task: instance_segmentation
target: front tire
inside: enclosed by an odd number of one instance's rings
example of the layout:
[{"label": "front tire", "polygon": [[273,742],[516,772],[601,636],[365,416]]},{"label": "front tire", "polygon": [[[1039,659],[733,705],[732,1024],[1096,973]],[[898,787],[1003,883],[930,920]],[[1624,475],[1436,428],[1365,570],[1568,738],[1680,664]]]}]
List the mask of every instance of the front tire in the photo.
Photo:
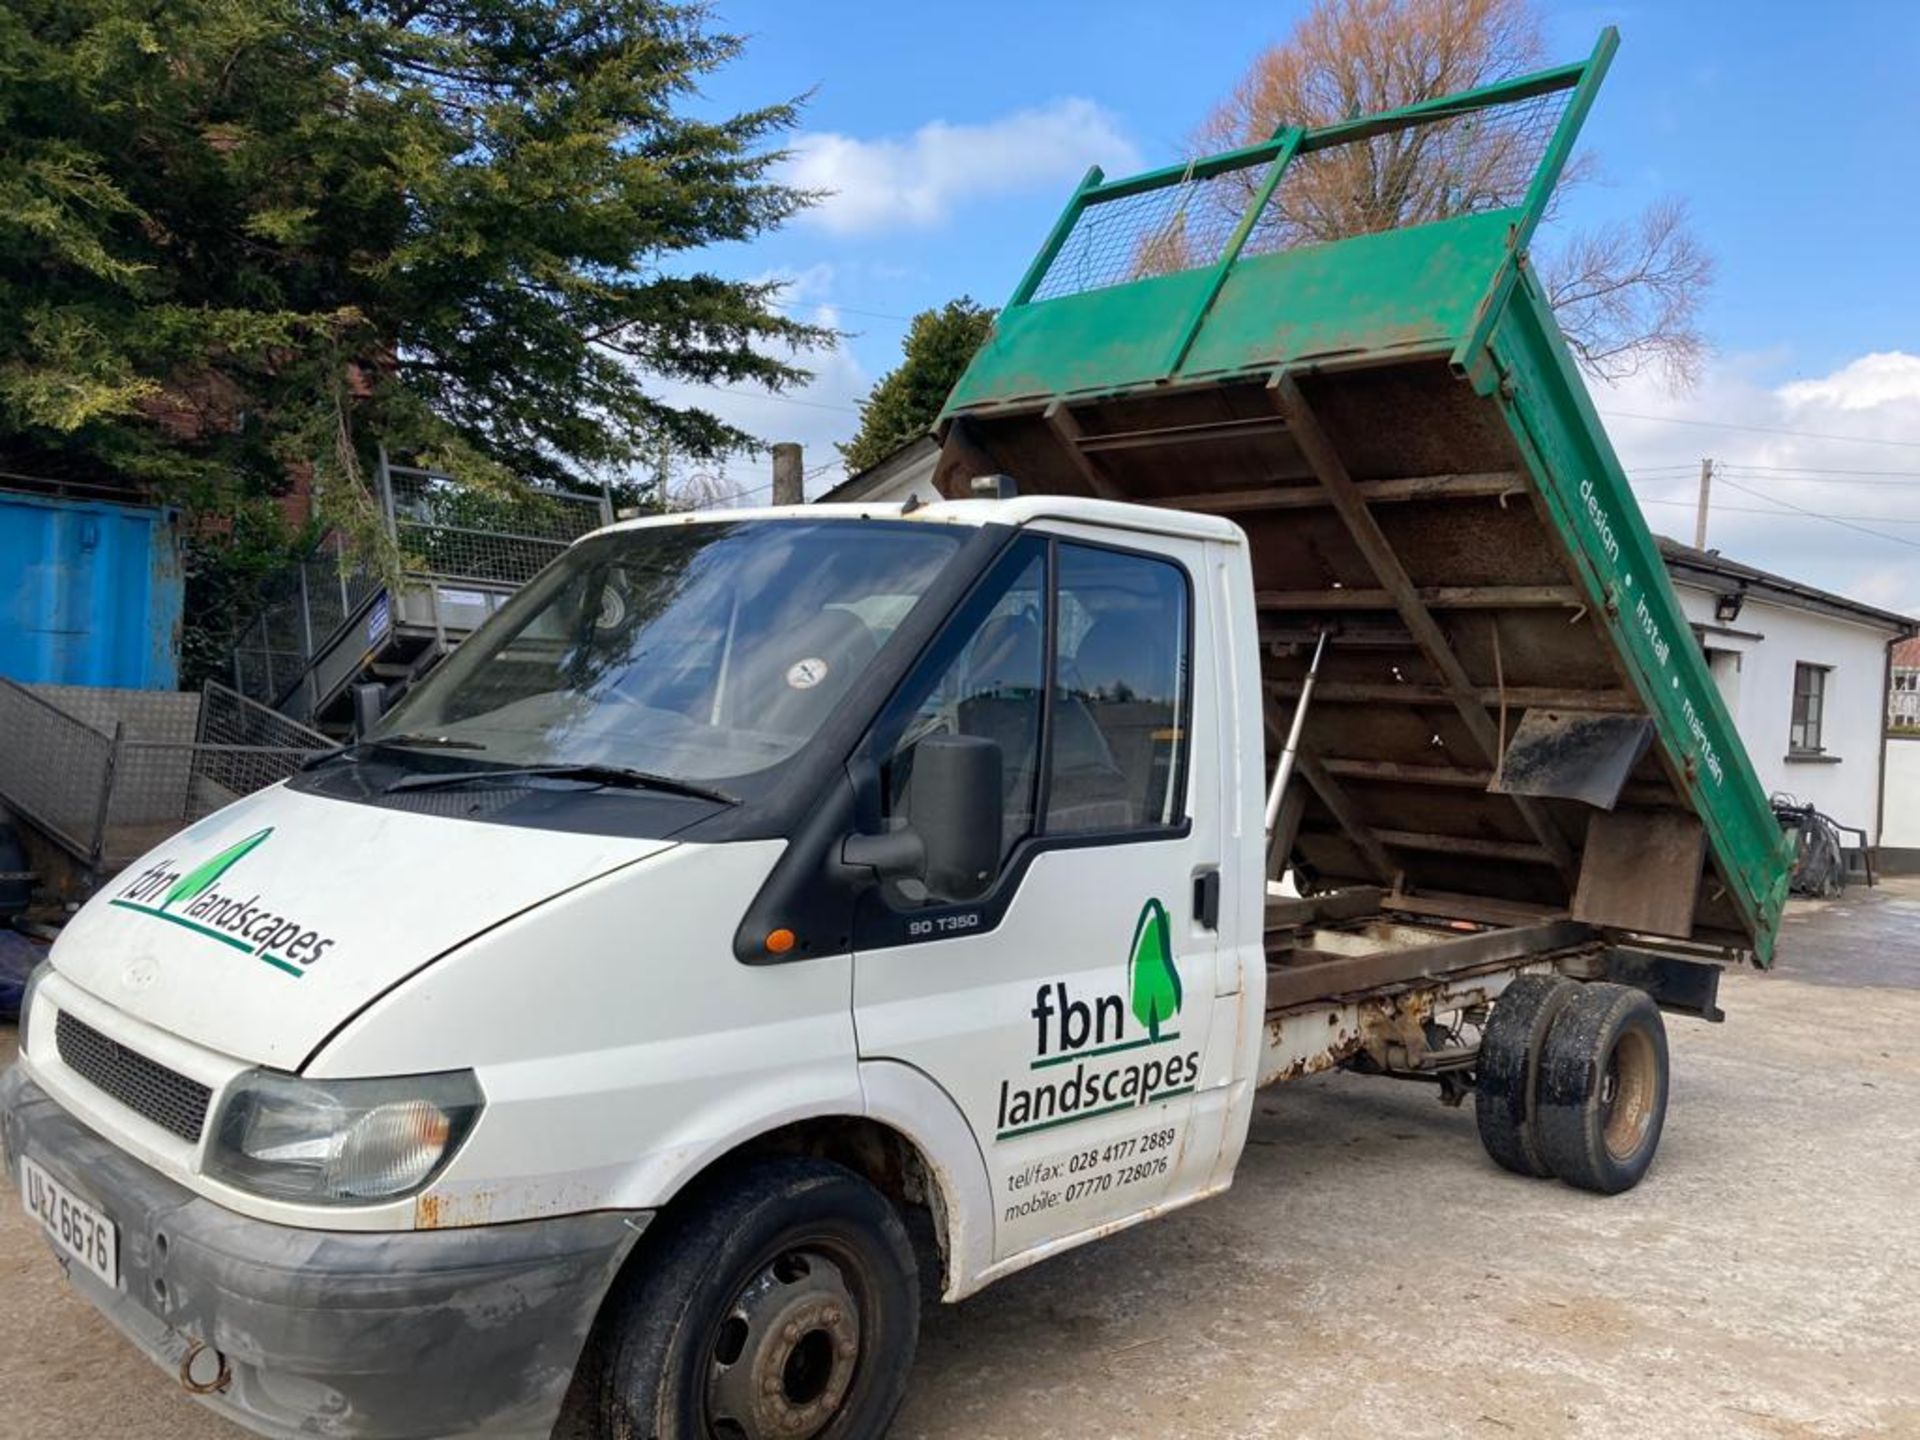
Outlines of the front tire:
[{"label": "front tire", "polygon": [[754,1163],[700,1194],[663,1222],[669,1227],[638,1269],[613,1321],[599,1404],[602,1433],[614,1440],[866,1440],[883,1435],[902,1401],[917,1341],[919,1316],[917,1268],[909,1237],[892,1203],[842,1165],[809,1158],[777,1158]]}]

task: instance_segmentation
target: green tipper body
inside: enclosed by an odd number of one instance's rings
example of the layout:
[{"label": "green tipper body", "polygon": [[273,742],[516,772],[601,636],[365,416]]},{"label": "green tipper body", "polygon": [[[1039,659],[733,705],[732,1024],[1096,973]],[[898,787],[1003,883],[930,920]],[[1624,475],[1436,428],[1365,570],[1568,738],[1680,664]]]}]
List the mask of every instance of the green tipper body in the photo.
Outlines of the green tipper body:
[{"label": "green tipper body", "polygon": [[1618,41],[1609,30],[1586,62],[1320,130],[1284,129],[1264,144],[1112,183],[1093,170],[1079,188],[942,414],[944,479],[1002,469],[1029,490],[1098,495],[1232,515],[1252,539],[1270,721],[1283,732],[1314,637],[1331,636],[1303,746],[1308,795],[1291,854],[1321,883],[1374,883],[1583,918],[1623,933],[1690,940],[1770,959],[1787,890],[1789,852],[1581,379],[1527,263],[1527,246]]}]

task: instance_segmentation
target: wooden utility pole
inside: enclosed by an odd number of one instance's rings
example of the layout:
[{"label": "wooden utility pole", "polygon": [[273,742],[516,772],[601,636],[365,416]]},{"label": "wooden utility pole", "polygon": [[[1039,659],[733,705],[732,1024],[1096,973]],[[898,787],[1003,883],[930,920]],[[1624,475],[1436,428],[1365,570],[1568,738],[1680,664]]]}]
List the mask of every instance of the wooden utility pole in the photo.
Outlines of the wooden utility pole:
[{"label": "wooden utility pole", "polygon": [[772,445],[773,478],[772,483],[772,505],[799,505],[804,503],[803,478],[803,453],[801,445],[791,442],[783,442]]},{"label": "wooden utility pole", "polygon": [[1710,493],[1714,462],[1712,458],[1702,458],[1694,542],[1695,549],[1705,550],[1706,546]]}]

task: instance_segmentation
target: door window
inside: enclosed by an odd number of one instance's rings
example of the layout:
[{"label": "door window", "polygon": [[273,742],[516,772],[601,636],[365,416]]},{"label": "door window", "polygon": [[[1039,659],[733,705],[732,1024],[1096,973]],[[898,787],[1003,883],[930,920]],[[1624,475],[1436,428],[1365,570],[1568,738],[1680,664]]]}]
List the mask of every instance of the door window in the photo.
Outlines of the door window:
[{"label": "door window", "polygon": [[[1002,767],[1002,864],[1022,840],[1035,835],[1122,835],[1173,828],[1184,816],[1190,665],[1190,593],[1184,569],[1159,557],[1031,536],[1003,564],[1003,588],[974,605],[974,616],[943,637],[900,701],[910,708],[881,772],[882,806],[889,829],[911,824],[909,789],[914,747],[929,735],[954,734],[990,739],[1000,748]],[[946,904],[956,899],[910,879],[887,887],[895,905]],[[1049,583],[1050,555],[1059,580]]]},{"label": "door window", "polygon": [[[959,634],[943,637],[933,658],[929,678],[911,688],[921,694],[885,767],[883,778],[886,812],[890,825],[910,823],[908,796],[914,747],[929,735],[950,734],[989,738],[1000,747],[1003,779],[1002,857],[1034,829],[1045,684],[1047,559],[1044,542],[1024,543],[1025,559],[1016,558],[1008,570],[1013,578],[987,612]],[[910,901],[942,901],[948,897],[927,894],[917,882],[906,882],[901,897]]]},{"label": "door window", "polygon": [[1060,545],[1051,783],[1047,800],[1046,829],[1049,833],[1148,829],[1175,824],[1183,807],[1188,601],[1185,573],[1171,562],[1144,555],[1064,543]]}]

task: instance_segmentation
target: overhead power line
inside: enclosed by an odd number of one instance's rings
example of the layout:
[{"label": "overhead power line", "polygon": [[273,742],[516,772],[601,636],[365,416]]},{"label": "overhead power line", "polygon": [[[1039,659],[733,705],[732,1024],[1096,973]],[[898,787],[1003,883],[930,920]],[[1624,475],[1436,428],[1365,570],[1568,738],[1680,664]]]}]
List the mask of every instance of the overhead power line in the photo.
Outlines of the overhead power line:
[{"label": "overhead power line", "polygon": [[1892,446],[1920,450],[1920,440],[1903,440],[1881,437],[1835,434],[1742,423],[1644,414],[1601,409],[1598,413],[1613,418],[1714,429],[1752,432],[1837,442]]},{"label": "overhead power line", "polygon": [[1732,468],[1776,474],[1801,474],[1855,476],[1870,476],[1920,479],[1920,471],[1911,471],[1837,468],[1812,466],[1789,466],[1769,465],[1750,462],[1732,462]]},{"label": "overhead power line", "polygon": [[915,317],[845,305],[830,300],[807,301],[774,299],[767,302],[779,308],[790,310],[828,308],[840,313],[896,321],[910,324]]},{"label": "overhead power line", "polygon": [[1902,475],[1896,472],[1884,472],[1872,476],[1841,471],[1792,474],[1757,470],[1746,465],[1722,463],[1718,468],[1757,482],[1770,483],[1839,485],[1852,486],[1908,486],[1920,484],[1920,472]]},{"label": "overhead power line", "polygon": [[776,402],[858,416],[860,412],[854,407],[807,400],[774,392],[742,390],[703,382],[687,382],[695,388],[756,400],[772,400]]},{"label": "overhead power line", "polygon": [[[1824,512],[1806,512],[1819,518],[1847,521],[1905,524],[1920,524],[1920,517],[1904,517],[1881,515],[1835,514]],[[1713,506],[1712,514],[1734,513],[1767,516],[1780,516],[1789,512],[1776,508],[1718,504]],[[1695,509],[1697,501],[1650,497],[1636,497],[1641,505],[1657,505]],[[1716,468],[1715,479],[1725,478],[1721,471]]]},{"label": "overhead power line", "polygon": [[1821,520],[1854,531],[1920,550],[1920,542],[1906,537],[1891,534],[1856,523],[1851,519],[1807,509],[1782,499],[1752,489],[1730,478],[1720,477],[1729,487],[1807,517]]}]

